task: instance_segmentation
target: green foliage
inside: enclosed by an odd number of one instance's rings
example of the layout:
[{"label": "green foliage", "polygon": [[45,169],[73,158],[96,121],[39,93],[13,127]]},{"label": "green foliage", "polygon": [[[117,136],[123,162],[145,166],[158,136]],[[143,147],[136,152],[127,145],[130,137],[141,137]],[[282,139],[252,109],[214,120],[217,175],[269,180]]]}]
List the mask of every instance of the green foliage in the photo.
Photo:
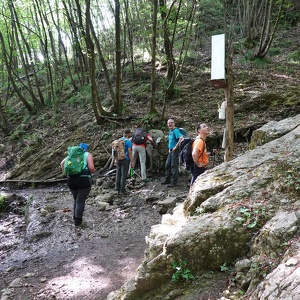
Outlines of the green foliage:
[{"label": "green foliage", "polygon": [[201,9],[196,13],[195,18],[195,23],[196,33],[204,35],[212,35],[217,34],[224,33],[224,29],[223,12],[224,9],[222,1],[214,0],[201,0]]},{"label": "green foliage", "polygon": [[86,86],[82,86],[78,92],[73,94],[72,96],[67,99],[66,103],[73,107],[77,107],[82,108],[86,105],[87,102],[91,102],[91,89],[90,85],[84,85]]},{"label": "green foliage", "polygon": [[156,113],[149,113],[143,117],[139,119],[138,118],[137,124],[143,124],[143,126],[145,130],[149,130],[153,128],[153,126],[160,126],[160,122],[159,115]]},{"label": "green foliage", "polygon": [[9,139],[11,141],[18,141],[25,135],[25,131],[22,129],[16,129],[16,130],[11,132]]},{"label": "green foliage", "polygon": [[275,56],[280,54],[282,50],[280,47],[274,47],[270,48],[270,49],[268,53],[269,53],[269,56]]},{"label": "green foliage", "polygon": [[286,169],[286,173],[284,177],[283,178],[281,185],[281,190],[286,192],[292,195],[300,197],[300,178],[299,173],[300,175],[300,168],[299,164],[294,164],[296,165],[290,166]]},{"label": "green foliage", "polygon": [[275,178],[278,182],[280,184],[275,187],[279,192],[285,193],[292,197],[299,198],[300,196],[300,176],[299,178],[300,170],[300,161],[296,160],[293,165],[289,165],[287,162],[283,161],[278,161],[276,167],[276,169],[272,171],[275,173]]},{"label": "green foliage", "polygon": [[270,272],[272,263],[272,261],[267,262],[263,261],[259,261],[257,262],[253,262],[250,268],[249,272],[253,274],[257,277],[262,279],[266,277],[266,275]]},{"label": "green foliage", "polygon": [[205,209],[202,207],[198,206],[195,210],[195,215],[197,215],[201,216],[205,214]]},{"label": "green foliage", "polygon": [[7,200],[6,202],[7,198],[5,196],[1,195],[0,195],[0,212],[3,212],[5,209],[7,205]]},{"label": "green foliage", "polygon": [[220,266],[221,273],[222,272],[227,272],[231,271],[231,268],[228,266],[227,265],[225,262],[224,264]]},{"label": "green foliage", "polygon": [[292,52],[287,55],[288,60],[292,61],[290,62],[299,63],[300,61],[300,51],[296,50],[297,51]]},{"label": "green foliage", "polygon": [[260,69],[264,69],[269,67],[270,61],[268,58],[264,57],[265,58],[255,58],[252,62],[254,66],[255,67]]},{"label": "green foliage", "polygon": [[257,206],[249,207],[240,207],[239,212],[240,216],[236,217],[236,220],[244,226],[250,229],[260,226],[260,221],[264,220],[266,215],[266,212],[263,206],[259,205],[255,205]]},{"label": "green foliage", "polygon": [[178,263],[179,262],[173,262],[172,264],[172,268],[176,270],[173,274],[172,277],[172,282],[178,282],[182,280],[191,280],[195,279],[194,274],[193,276],[191,272],[187,267],[186,269],[187,263],[185,260],[183,260]]},{"label": "green foliage", "polygon": [[143,99],[145,98],[145,95],[150,93],[151,91],[151,85],[149,83],[145,83],[141,81],[140,81],[133,91],[132,92],[132,96],[135,97],[136,100]]}]

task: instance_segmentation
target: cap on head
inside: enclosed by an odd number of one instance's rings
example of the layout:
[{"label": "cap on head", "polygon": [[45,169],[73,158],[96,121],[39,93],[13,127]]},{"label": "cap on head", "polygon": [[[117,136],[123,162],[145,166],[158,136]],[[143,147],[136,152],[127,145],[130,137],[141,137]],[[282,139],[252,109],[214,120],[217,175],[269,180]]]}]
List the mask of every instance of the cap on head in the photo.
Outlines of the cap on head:
[{"label": "cap on head", "polygon": [[79,145],[84,151],[85,152],[88,150],[89,146],[89,144],[84,143],[80,143],[80,145]]}]

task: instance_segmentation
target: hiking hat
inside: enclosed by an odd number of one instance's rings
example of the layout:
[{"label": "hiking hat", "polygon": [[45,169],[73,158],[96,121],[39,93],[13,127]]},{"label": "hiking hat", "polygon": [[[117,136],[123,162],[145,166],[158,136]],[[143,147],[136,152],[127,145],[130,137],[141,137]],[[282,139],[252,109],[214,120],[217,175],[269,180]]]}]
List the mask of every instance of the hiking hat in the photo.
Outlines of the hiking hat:
[{"label": "hiking hat", "polygon": [[89,148],[89,144],[84,143],[80,143],[80,145],[79,146],[86,152],[88,149]]}]

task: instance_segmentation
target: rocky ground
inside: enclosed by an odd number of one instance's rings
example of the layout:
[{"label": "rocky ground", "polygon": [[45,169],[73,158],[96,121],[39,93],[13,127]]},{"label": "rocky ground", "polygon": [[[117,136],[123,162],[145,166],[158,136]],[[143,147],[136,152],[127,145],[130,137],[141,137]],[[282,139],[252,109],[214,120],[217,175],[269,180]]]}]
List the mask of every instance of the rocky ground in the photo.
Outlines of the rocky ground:
[{"label": "rocky ground", "polygon": [[[64,183],[50,188],[40,188],[21,190],[9,190],[3,187],[1,193],[14,193],[11,204],[12,210],[4,215],[0,227],[0,255],[1,259],[0,270],[2,300],[7,299],[21,300],[28,299],[105,299],[108,293],[119,288],[126,281],[134,275],[147,247],[145,237],[149,232],[151,226],[159,223],[162,215],[178,202],[182,202],[185,198],[188,191],[188,178],[186,174],[181,174],[179,187],[171,189],[164,187],[160,183],[161,177],[152,177],[150,182],[144,185],[140,184],[135,186],[129,181],[130,193],[128,197],[124,198],[118,196],[110,189],[104,189],[95,183],[88,199],[84,216],[84,225],[77,230],[74,226],[72,220],[72,197]],[[103,209],[103,200],[112,204],[107,208]],[[22,215],[23,210],[26,210],[26,216]]]}]

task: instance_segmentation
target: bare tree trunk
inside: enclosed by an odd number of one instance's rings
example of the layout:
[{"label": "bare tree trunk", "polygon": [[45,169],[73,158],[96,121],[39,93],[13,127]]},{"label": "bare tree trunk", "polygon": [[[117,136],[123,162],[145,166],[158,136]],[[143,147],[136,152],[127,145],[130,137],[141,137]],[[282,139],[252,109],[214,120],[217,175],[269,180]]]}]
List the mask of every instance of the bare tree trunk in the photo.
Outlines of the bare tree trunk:
[{"label": "bare tree trunk", "polygon": [[155,108],[155,98],[156,92],[155,94],[156,88],[156,46],[157,26],[157,20],[158,4],[158,0],[154,0],[153,2],[153,6],[152,29],[152,59],[151,66],[152,64],[151,81],[151,92],[150,109],[149,113],[153,113],[157,114],[157,112]]},{"label": "bare tree trunk", "polygon": [[[58,6],[56,4],[56,11],[57,21],[56,19],[51,8],[51,5],[50,0],[47,0],[48,5],[51,16],[52,21],[54,25],[58,35],[58,54],[54,56],[56,61],[56,64],[59,69],[60,78],[57,78],[58,82],[55,83],[58,84],[61,82],[61,91],[63,88],[63,84],[64,80],[61,80],[66,76],[66,72],[70,78],[74,91],[77,91],[78,89],[77,85],[74,79],[73,73],[71,70],[71,68],[67,54],[66,48],[63,42],[62,38],[60,22],[58,10]],[[66,71],[64,68],[64,62],[65,62],[67,66],[67,67]],[[52,48],[55,42],[52,42]]]},{"label": "bare tree trunk", "polygon": [[[25,75],[26,81],[26,85],[23,80],[19,80],[20,83],[24,86],[31,96],[32,101],[34,105],[38,107],[42,104],[35,95],[34,90],[32,86],[28,69],[34,68],[34,66],[32,62],[32,57],[31,50],[28,44],[28,41],[25,39],[21,25],[19,21],[19,17],[15,9],[13,2],[11,2],[9,6],[11,14],[12,20],[12,22],[11,22],[13,30],[15,34],[15,39],[18,49],[20,60],[22,64]],[[24,53],[24,50],[26,50],[26,53]],[[22,41],[23,45],[21,42]]]},{"label": "bare tree trunk", "polygon": [[16,83],[12,74],[12,70],[11,59],[9,62],[8,57],[8,56],[11,57],[11,55],[6,55],[8,54],[6,48],[5,42],[1,30],[0,32],[0,40],[2,51],[2,56],[4,63],[5,66],[7,70],[9,80],[12,85],[14,89],[14,91],[25,106],[28,111],[31,112],[33,111],[33,108],[26,99],[23,95],[19,88],[17,87]]},{"label": "bare tree trunk", "polygon": [[263,28],[261,32],[260,44],[258,50],[255,55],[254,58],[262,58],[266,56],[270,48],[276,32],[280,18],[282,14],[283,7],[285,0],[281,0],[281,2],[272,30],[271,27],[271,21],[273,13],[274,4],[273,0],[269,0],[267,3]]},{"label": "bare tree trunk", "polygon": [[116,56],[116,93],[115,91],[116,97],[116,101],[114,107],[115,112],[119,114],[123,113],[122,112],[123,107],[121,89],[122,74],[121,63],[121,37],[120,16],[120,4],[119,0],[115,0],[115,38],[116,46],[115,50]]},{"label": "bare tree trunk", "polygon": [[82,85],[86,84],[87,79],[85,75],[85,73],[88,69],[88,63],[86,62],[86,58],[83,53],[85,53],[84,52],[81,46],[80,39],[79,27],[77,22],[74,21],[79,18],[78,16],[74,16],[74,11],[78,11],[73,7],[70,5],[74,2],[65,1],[67,0],[62,0],[62,4],[64,5],[64,12],[66,15],[71,31],[72,38],[73,44],[72,43],[73,51],[73,60],[75,69],[75,73],[78,74],[78,78],[80,82],[81,86]]},{"label": "bare tree trunk", "polygon": [[[135,78],[135,69],[133,47],[133,43],[132,28],[132,24],[129,19],[129,8],[128,10],[129,5],[128,0],[126,0],[124,1],[125,9],[125,18],[127,29],[128,35],[129,49],[130,53],[130,57],[132,72],[132,73]],[[157,0],[153,0],[155,1]]]},{"label": "bare tree trunk", "polygon": [[92,105],[97,124],[102,124],[103,120],[100,115],[104,115],[107,114],[103,108],[100,101],[99,100],[96,82],[95,77],[95,60],[94,45],[91,37],[90,30],[90,25],[92,22],[90,16],[90,0],[86,0],[86,14],[85,12],[86,20],[86,24],[85,37],[88,55],[89,67],[89,72],[91,85],[92,99]]},{"label": "bare tree trunk", "polygon": [[[41,48],[41,51],[44,57],[44,64],[46,68],[46,79],[47,83],[46,83],[49,88],[47,90],[47,103],[50,102],[51,104],[54,96],[53,85],[53,77],[51,65],[50,52],[48,49],[48,39],[47,30],[45,27],[43,22],[39,22],[39,18],[41,20],[43,19],[43,15],[39,2],[37,1],[34,6],[34,12],[36,20],[36,23],[40,23],[42,28],[38,28],[39,34],[39,40]],[[53,102],[54,106],[56,105]]]},{"label": "bare tree trunk", "polygon": [[3,110],[2,99],[2,97],[0,97],[0,127],[5,133],[9,131],[9,128],[7,120]]},{"label": "bare tree trunk", "polygon": [[91,27],[90,27],[94,41],[96,46],[101,64],[104,71],[104,77],[105,77],[109,92],[113,103],[115,103],[115,95],[112,84],[107,66],[105,61],[101,47],[101,46],[95,32],[93,24],[91,22]]},{"label": "bare tree trunk", "polygon": [[[168,15],[163,8],[166,4],[166,0],[159,0],[160,9],[161,13],[161,17],[163,22],[163,26],[164,44],[164,48],[168,66],[167,74],[167,78],[170,82],[172,79],[173,75],[175,71],[174,59],[172,49],[172,43],[170,39],[170,35],[168,23]],[[174,0],[170,6],[169,12],[169,14],[172,9],[173,5],[175,4],[176,0]]]},{"label": "bare tree trunk", "polygon": [[233,159],[234,139],[234,112],[233,89],[233,71],[232,67],[233,57],[233,52],[234,54],[232,42],[230,39],[229,41],[227,59],[226,65],[227,73],[227,87],[225,90],[225,97],[227,105],[226,108],[226,141],[225,156],[224,160],[229,161]]}]

